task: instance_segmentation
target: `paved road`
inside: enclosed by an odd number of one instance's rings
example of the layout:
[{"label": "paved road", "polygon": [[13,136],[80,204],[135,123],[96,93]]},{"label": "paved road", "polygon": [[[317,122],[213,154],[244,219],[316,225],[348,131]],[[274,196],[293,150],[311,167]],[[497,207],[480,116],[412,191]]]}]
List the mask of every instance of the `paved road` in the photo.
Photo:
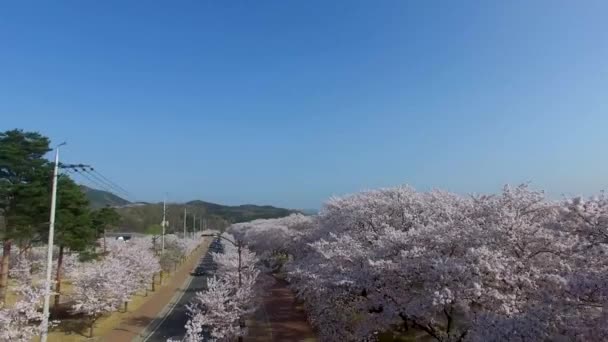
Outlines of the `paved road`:
[{"label": "paved road", "polygon": [[190,302],[197,292],[203,291],[206,287],[206,278],[215,272],[216,267],[211,256],[211,252],[218,251],[218,242],[213,242],[209,250],[201,260],[198,266],[205,270],[204,275],[200,275],[192,274],[190,283],[180,299],[171,311],[167,313],[160,324],[145,341],[148,342],[165,342],[171,337],[178,341],[185,336],[185,325],[188,319],[188,312],[186,306]]}]

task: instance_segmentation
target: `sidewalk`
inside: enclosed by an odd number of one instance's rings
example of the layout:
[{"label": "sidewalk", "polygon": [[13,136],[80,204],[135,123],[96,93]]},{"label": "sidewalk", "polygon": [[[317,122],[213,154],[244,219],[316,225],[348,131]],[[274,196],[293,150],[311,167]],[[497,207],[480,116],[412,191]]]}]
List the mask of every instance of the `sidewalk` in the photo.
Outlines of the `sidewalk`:
[{"label": "sidewalk", "polygon": [[168,283],[157,289],[151,297],[152,297],[130,314],[128,318],[124,319],[122,323],[102,337],[99,341],[116,342],[129,342],[138,337],[150,323],[154,321],[180,289],[189,277],[191,271],[198,263],[203,255],[206,253],[211,240],[207,239],[189,258],[184,264],[179,267],[177,272],[172,275]]},{"label": "sidewalk", "polygon": [[243,339],[247,342],[285,342],[289,341],[293,342],[300,341],[312,342],[317,340],[311,326],[307,320],[306,314],[301,306],[297,305],[294,294],[288,287],[288,283],[284,280],[275,278],[275,282],[266,292],[262,300],[263,304],[248,323],[250,327],[248,336]]}]

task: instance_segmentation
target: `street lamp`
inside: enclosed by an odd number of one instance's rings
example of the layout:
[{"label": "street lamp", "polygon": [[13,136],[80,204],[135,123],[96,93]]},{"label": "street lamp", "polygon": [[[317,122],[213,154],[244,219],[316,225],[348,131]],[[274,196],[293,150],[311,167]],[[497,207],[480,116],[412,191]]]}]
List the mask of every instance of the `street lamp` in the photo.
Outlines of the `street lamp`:
[{"label": "street lamp", "polygon": [[241,275],[241,243],[237,241],[237,242],[231,240],[219,234],[202,234],[201,237],[213,237],[222,239],[229,242],[230,243],[237,248],[238,254],[238,287],[240,288],[242,284]]}]

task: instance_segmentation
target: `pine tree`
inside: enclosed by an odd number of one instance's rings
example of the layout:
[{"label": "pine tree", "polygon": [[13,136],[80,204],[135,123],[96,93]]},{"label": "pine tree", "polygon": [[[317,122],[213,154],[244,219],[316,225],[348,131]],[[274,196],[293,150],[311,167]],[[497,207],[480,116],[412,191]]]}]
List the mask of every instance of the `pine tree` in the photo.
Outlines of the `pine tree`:
[{"label": "pine tree", "polygon": [[48,161],[42,157],[49,151],[49,139],[36,132],[25,132],[21,130],[11,130],[0,133],[0,215],[4,217],[4,223],[0,233],[3,241],[3,254],[0,265],[0,301],[5,301],[8,282],[10,256],[12,245],[15,240],[22,241],[28,241],[32,239],[36,230],[45,223],[44,214],[48,212],[48,186],[50,178],[50,166]]}]

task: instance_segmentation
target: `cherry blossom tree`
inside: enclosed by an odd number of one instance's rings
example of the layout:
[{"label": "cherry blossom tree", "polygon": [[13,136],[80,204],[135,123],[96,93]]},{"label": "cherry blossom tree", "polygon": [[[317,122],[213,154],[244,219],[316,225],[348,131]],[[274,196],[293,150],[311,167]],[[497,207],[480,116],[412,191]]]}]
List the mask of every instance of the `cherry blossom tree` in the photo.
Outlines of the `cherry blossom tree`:
[{"label": "cherry blossom tree", "polygon": [[72,308],[73,312],[83,314],[89,318],[90,337],[93,337],[93,330],[95,322],[103,315],[110,312],[117,311],[121,304],[125,302],[125,288],[131,285],[124,285],[131,282],[130,275],[126,270],[122,261],[118,258],[108,254],[104,259],[88,263],[77,273],[73,283],[74,287],[72,297],[74,301]]},{"label": "cherry blossom tree", "polygon": [[193,301],[188,307],[191,317],[185,326],[186,330],[186,341],[191,342],[195,342],[202,341],[203,332],[205,327],[209,327],[211,337],[215,340],[223,341],[243,334],[242,328],[238,325],[241,317],[245,312],[236,299],[234,284],[224,279],[213,277],[207,280],[207,287],[206,291],[197,293]]},{"label": "cherry blossom tree", "polygon": [[245,241],[265,259],[280,251],[287,256],[284,270],[297,294],[305,303],[312,323],[316,326],[324,340],[373,340],[381,331],[422,332],[438,341],[471,341],[602,340],[608,338],[606,324],[608,301],[608,202],[604,195],[586,200],[577,198],[560,203],[546,200],[542,192],[530,190],[527,184],[515,187],[506,186],[498,195],[462,196],[435,190],[425,194],[407,186],[369,191],[328,200],[317,218],[292,217],[283,219],[261,220],[231,226],[228,230]]},{"label": "cherry blossom tree", "polygon": [[[218,266],[216,276],[207,279],[207,290],[196,293],[195,297],[188,307],[190,318],[186,325],[186,341],[192,342],[197,341],[203,341],[203,333],[207,328],[212,339],[218,341],[226,341],[238,336],[243,336],[246,331],[241,323],[245,316],[253,312],[256,306],[255,300],[256,282],[260,272],[256,267],[257,259],[254,253],[244,246],[240,247],[240,266],[239,262],[239,252],[237,248],[228,243],[223,243],[224,253],[213,253],[213,258]],[[233,236],[225,235],[229,240],[234,241]]]},{"label": "cherry blossom tree", "polygon": [[[212,252],[213,261],[217,264],[217,273],[224,279],[238,287],[239,272],[241,276],[241,279],[248,278],[256,279],[259,273],[257,266],[258,258],[250,249],[244,246],[241,247],[239,263],[239,252],[237,247],[232,245],[229,243],[223,243],[223,253]],[[232,236],[227,234],[223,235],[234,241]]]},{"label": "cherry blossom tree", "polygon": [[568,259],[571,271],[564,274],[565,290],[559,293],[552,293],[550,297],[554,303],[558,297],[559,311],[557,317],[566,328],[562,329],[568,338],[579,340],[603,340],[608,339],[608,328],[606,324],[608,314],[608,198],[603,194],[585,200],[581,197],[565,200],[560,208],[560,216],[557,225],[564,234],[569,234],[575,238]]},{"label": "cherry blossom tree", "polygon": [[301,214],[293,214],[286,217],[274,219],[261,219],[243,223],[235,224],[229,228],[229,232],[235,236],[239,241],[246,241],[249,247],[257,251],[259,259],[271,270],[278,271],[291,255],[297,250],[300,239],[314,226],[314,219],[309,216],[305,216]]},{"label": "cherry blossom tree", "polygon": [[154,274],[160,270],[160,262],[154,254],[152,240],[148,238],[137,238],[132,239],[127,242],[115,240],[107,243],[107,248],[112,257],[120,259],[125,272],[128,274],[128,280],[122,285],[125,296],[125,312],[129,298],[138,291],[143,290],[147,291],[148,285]]},{"label": "cherry blossom tree", "polygon": [[35,287],[21,284],[16,287],[16,293],[19,299],[10,307],[1,306],[0,311],[0,340],[5,341],[30,342],[34,336],[40,334],[42,328],[39,323],[43,317],[42,313],[38,310],[42,307],[43,289],[40,287]]},{"label": "cherry blossom tree", "polygon": [[200,237],[188,238],[180,238],[173,234],[169,234],[165,236],[165,251],[160,260],[161,264],[163,270],[169,272],[174,268],[197,248],[202,241]]},{"label": "cherry blossom tree", "polygon": [[[151,239],[134,239],[128,243],[118,241],[111,243],[110,251],[103,259],[85,263],[79,262],[77,253],[64,254],[62,266],[65,276],[73,281],[74,289],[73,297],[74,301],[72,308],[75,313],[82,313],[89,318],[91,336],[96,320],[105,313],[116,311],[121,304],[129,301],[131,296],[137,291],[146,289],[153,274],[160,269],[159,260],[153,255]],[[12,306],[0,306],[0,340],[21,341],[29,341],[41,331],[40,323],[43,314],[39,312],[43,296],[43,286],[39,283],[44,276],[45,247],[31,247],[23,250],[15,248],[9,275],[15,280],[14,290],[17,300]],[[53,268],[57,268],[57,258],[54,259]]]},{"label": "cherry blossom tree", "polygon": [[43,328],[40,323],[44,315],[40,311],[44,290],[43,286],[34,283],[31,272],[32,267],[31,263],[25,254],[20,254],[18,258],[14,259],[15,263],[10,271],[12,277],[16,283],[14,290],[17,297],[17,301],[12,306],[0,305],[0,340],[7,341],[27,342],[31,341],[33,337],[39,334]]},{"label": "cherry blossom tree", "polygon": [[144,289],[147,296],[148,288],[149,283],[154,281],[154,275],[159,272],[160,272],[161,268],[159,258],[155,256],[154,251],[148,246],[151,246],[151,242],[145,241],[140,241],[138,245],[137,249],[141,251],[137,260],[137,280],[140,289]]},{"label": "cherry blossom tree", "polygon": [[[18,248],[12,250],[13,256],[11,256],[10,274],[13,278],[13,273],[16,275],[20,273],[19,268],[23,269],[21,263],[26,262],[29,264],[29,274],[30,280],[35,279],[40,279],[45,276],[45,272],[47,253],[47,249],[46,244],[42,246],[32,247],[25,249]],[[62,273],[64,273],[66,279],[71,279],[74,272],[76,272],[77,268],[80,263],[78,253],[72,252],[64,254],[62,262]],[[59,247],[55,247],[53,253],[53,274],[56,274],[58,262]]]}]

